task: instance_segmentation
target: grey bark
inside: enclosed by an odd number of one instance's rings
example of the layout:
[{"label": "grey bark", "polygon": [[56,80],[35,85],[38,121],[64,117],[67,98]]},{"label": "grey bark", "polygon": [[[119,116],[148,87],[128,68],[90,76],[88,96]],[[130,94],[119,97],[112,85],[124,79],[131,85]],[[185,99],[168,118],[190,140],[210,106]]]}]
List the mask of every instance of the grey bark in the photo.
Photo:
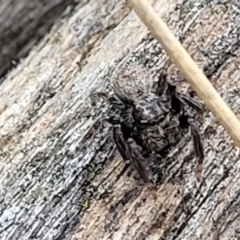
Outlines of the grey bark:
[{"label": "grey bark", "polygon": [[[182,152],[172,149],[172,156],[159,162],[159,167],[162,172],[161,184],[157,191],[157,199],[154,199],[146,187],[139,185],[139,181],[129,174],[130,168],[125,169],[125,165],[118,153],[112,140],[110,126],[102,121],[109,106],[100,100],[95,106],[91,106],[90,95],[92,91],[101,90],[111,91],[111,84],[115,79],[118,70],[122,68],[135,69],[134,66],[145,69],[155,78],[162,69],[166,70],[170,79],[176,82],[180,91],[187,91],[189,87],[173,64],[169,60],[159,44],[151,36],[135,14],[126,7],[123,1],[111,0],[106,1],[91,1],[82,7],[77,6],[71,16],[57,24],[52,30],[18,67],[9,73],[6,80],[0,87],[0,180],[1,186],[0,203],[0,239],[7,239],[170,239],[240,239],[239,196],[240,192],[239,167],[239,149],[233,146],[232,141],[210,112],[206,109],[200,131],[204,139],[205,158],[203,168],[203,178],[201,183],[197,183],[194,172],[197,162],[192,151],[192,143],[188,141]],[[240,7],[237,2],[220,0],[182,1],[178,0],[168,1],[151,1],[151,3],[204,72],[227,103],[239,115],[239,65]]]},{"label": "grey bark", "polygon": [[[0,77],[3,77],[6,73],[11,67],[13,61],[19,61],[20,58],[25,57],[33,46],[43,37],[53,24],[56,19],[63,13],[68,5],[74,6],[76,3],[72,0],[50,0],[46,1],[42,0],[10,0],[6,1],[4,0],[0,0],[0,50]],[[3,81],[3,78],[0,82]]]}]

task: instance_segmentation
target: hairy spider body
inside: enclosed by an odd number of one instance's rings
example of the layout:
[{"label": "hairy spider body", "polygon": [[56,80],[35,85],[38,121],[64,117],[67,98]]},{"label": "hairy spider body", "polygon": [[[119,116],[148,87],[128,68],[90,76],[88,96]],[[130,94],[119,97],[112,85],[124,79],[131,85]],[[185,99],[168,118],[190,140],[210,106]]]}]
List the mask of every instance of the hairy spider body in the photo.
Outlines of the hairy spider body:
[{"label": "hairy spider body", "polygon": [[[127,93],[125,89],[116,83],[114,87],[114,92],[113,96],[107,98],[111,106],[107,120],[113,125],[113,136],[119,152],[124,160],[130,160],[132,164],[145,183],[150,181],[146,170],[143,164],[144,160],[152,154],[160,154],[171,146],[177,144],[181,139],[183,130],[189,128],[193,139],[195,151],[198,158],[198,165],[196,173],[197,180],[200,180],[204,155],[203,147],[198,130],[193,120],[193,109],[199,113],[203,111],[200,104],[188,96],[177,92],[176,87],[166,80],[166,75],[161,73],[156,87],[146,91],[134,89],[134,94]],[[101,94],[106,97],[107,95]]]}]

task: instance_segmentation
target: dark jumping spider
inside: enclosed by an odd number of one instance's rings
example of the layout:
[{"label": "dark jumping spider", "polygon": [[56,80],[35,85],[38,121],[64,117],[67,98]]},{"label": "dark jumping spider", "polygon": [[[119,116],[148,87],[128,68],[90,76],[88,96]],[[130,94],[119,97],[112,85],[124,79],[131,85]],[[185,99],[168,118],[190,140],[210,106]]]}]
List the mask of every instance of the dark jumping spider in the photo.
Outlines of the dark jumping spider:
[{"label": "dark jumping spider", "polygon": [[145,183],[150,182],[148,175],[142,162],[153,153],[160,154],[171,146],[181,142],[182,137],[180,133],[183,129],[189,128],[192,135],[198,163],[196,174],[197,179],[200,180],[204,155],[203,146],[196,126],[193,119],[193,111],[202,112],[202,108],[200,104],[188,96],[177,91],[175,86],[166,81],[166,75],[162,73],[154,89],[155,92],[147,92],[139,91],[134,97],[130,95],[122,88],[118,86],[114,86],[114,95],[112,96],[102,93],[101,96],[105,96],[110,103],[111,107],[107,121],[113,125],[113,136],[118,150],[125,161],[130,160],[137,171]]}]

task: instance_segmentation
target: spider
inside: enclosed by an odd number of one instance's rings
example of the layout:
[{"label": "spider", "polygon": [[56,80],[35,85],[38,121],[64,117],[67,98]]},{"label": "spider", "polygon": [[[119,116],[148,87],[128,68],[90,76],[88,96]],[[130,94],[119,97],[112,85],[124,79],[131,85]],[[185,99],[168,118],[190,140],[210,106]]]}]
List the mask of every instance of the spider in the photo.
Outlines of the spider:
[{"label": "spider", "polygon": [[143,162],[152,154],[160,154],[181,141],[182,136],[180,134],[182,130],[188,128],[192,136],[195,150],[198,160],[198,164],[196,172],[196,178],[200,182],[204,155],[202,142],[195,123],[193,119],[194,115],[192,110],[202,113],[202,106],[196,101],[189,96],[178,92],[173,84],[167,81],[165,73],[161,73],[156,86],[152,88],[153,91],[144,92],[143,90],[136,91],[133,96],[117,84],[113,87],[114,93],[111,97],[101,92],[101,96],[106,98],[109,102],[111,107],[108,116],[107,121],[113,125],[113,137],[118,150],[125,161],[130,161],[135,169],[146,184],[150,182],[148,174]]}]

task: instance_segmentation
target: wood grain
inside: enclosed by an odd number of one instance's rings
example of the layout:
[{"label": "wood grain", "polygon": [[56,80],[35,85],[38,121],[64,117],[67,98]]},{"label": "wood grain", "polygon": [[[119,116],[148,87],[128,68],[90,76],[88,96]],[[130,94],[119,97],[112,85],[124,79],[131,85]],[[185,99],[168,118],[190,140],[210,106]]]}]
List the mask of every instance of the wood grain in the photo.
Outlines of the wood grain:
[{"label": "wood grain", "polygon": [[34,46],[47,32],[54,23],[62,14],[66,9],[68,5],[72,7],[77,4],[72,0],[50,0],[46,1],[42,0],[10,0],[8,1],[0,0],[0,49],[1,47],[0,56],[0,84],[4,79],[4,75],[19,62],[21,58],[25,57]]},{"label": "wood grain", "polygon": [[[197,123],[204,141],[205,156],[202,182],[198,184],[194,175],[197,162],[192,151],[192,142],[188,142],[181,153],[173,147],[171,156],[161,160],[157,166],[162,177],[157,192],[157,199],[154,200],[148,189],[140,185],[138,175],[134,176],[130,168],[126,168],[123,161],[117,152],[111,136],[111,127],[101,121],[109,106],[101,100],[92,107],[89,95],[96,90],[111,91],[111,83],[115,80],[116,74],[121,68],[132,68],[134,64],[147,69],[155,80],[162,69],[167,71],[169,80],[174,81],[181,92],[192,91],[190,86],[169,59],[160,45],[149,33],[147,29],[123,1],[111,0],[99,2],[93,0],[83,6],[76,6],[72,14],[57,24],[18,66],[8,74],[6,79],[0,86],[0,239],[80,239],[137,239],[239,239],[240,151],[234,147],[228,134],[207,108],[204,113],[204,124]],[[223,99],[239,117],[240,113],[239,104],[240,52],[239,47],[240,25],[240,12],[236,1],[204,1],[156,0],[149,2],[181,42],[200,69],[204,72]]]}]

